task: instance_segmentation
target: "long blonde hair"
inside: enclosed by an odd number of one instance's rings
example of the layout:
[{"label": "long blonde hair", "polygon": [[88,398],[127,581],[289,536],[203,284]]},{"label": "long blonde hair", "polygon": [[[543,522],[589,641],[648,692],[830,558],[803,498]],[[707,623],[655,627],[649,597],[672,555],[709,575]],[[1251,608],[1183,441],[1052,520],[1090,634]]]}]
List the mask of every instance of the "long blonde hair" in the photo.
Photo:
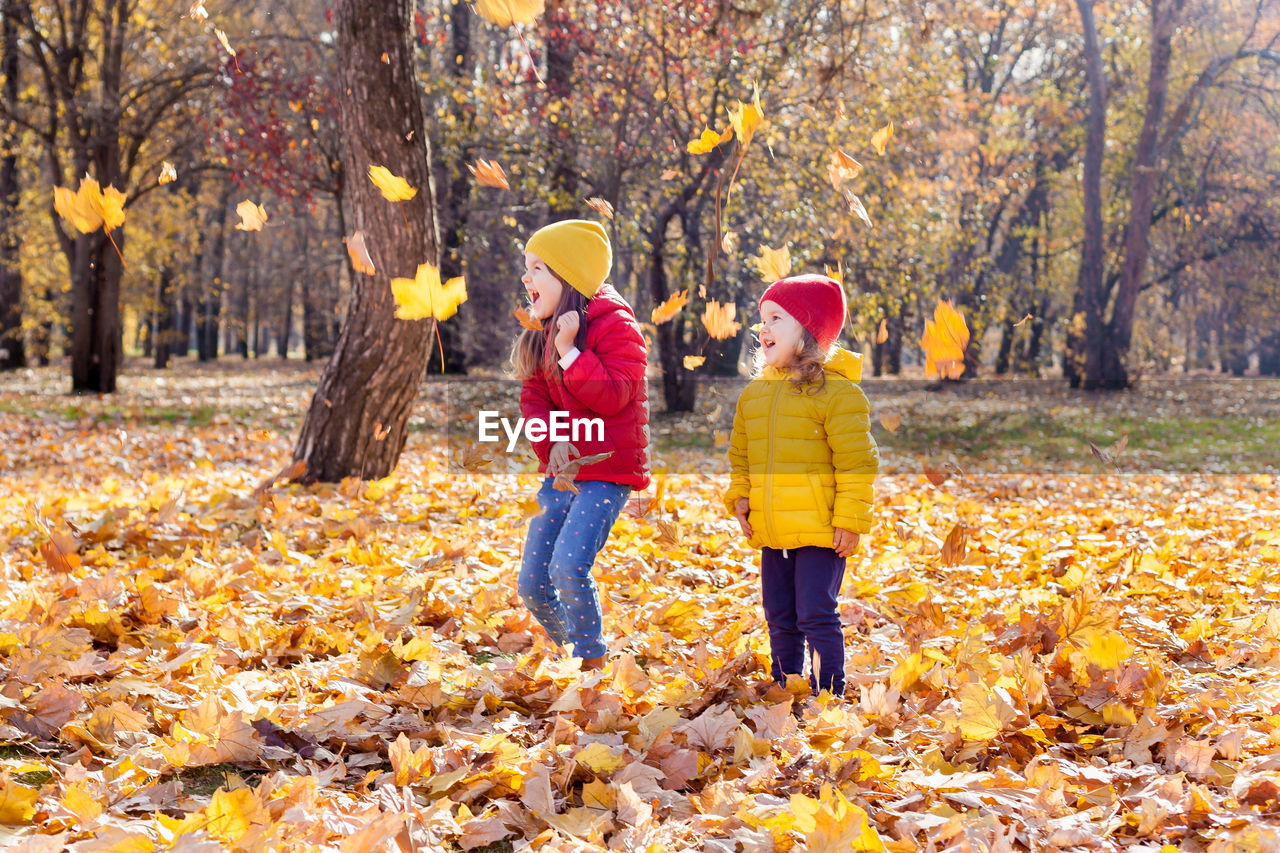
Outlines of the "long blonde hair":
[{"label": "long blonde hair", "polygon": [[564,286],[561,298],[550,318],[544,321],[541,330],[526,329],[518,336],[512,348],[509,360],[509,372],[513,377],[522,381],[539,375],[544,372],[556,371],[558,376],[562,372],[557,359],[551,357],[554,352],[553,337],[557,322],[562,315],[575,311],[580,314],[580,322],[574,345],[580,350],[585,349],[587,329],[587,311],[588,299],[553,272],[547,270]]},{"label": "long blonde hair", "polygon": [[[802,327],[800,348],[791,364],[786,369],[787,379],[793,383],[797,392],[810,385],[807,393],[815,394],[821,391],[825,384],[825,373],[824,366],[830,355],[829,350],[823,349],[813,335]],[[753,355],[751,376],[756,377],[761,376],[766,365],[763,347],[758,347]]]}]

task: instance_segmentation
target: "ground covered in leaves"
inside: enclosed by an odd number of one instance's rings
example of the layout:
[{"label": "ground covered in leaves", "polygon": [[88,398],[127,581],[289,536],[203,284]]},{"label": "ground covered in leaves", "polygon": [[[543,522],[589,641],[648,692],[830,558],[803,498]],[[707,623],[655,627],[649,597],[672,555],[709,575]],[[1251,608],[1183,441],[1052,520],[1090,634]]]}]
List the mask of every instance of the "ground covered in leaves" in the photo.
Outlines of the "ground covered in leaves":
[{"label": "ground covered in leaves", "polygon": [[[535,480],[523,460],[469,450],[439,426],[478,392],[424,391],[407,451],[390,479],[303,487],[279,478],[315,380],[314,368],[270,368],[180,368],[168,374],[126,373],[118,396],[86,399],[61,395],[62,374],[32,370],[0,390],[0,838],[28,850],[709,850],[1260,850],[1280,846],[1280,515],[1276,471],[1249,457],[1247,424],[1273,429],[1274,384],[1231,382],[1157,385],[1095,402],[1038,386],[970,386],[963,392],[867,382],[887,463],[877,491],[877,529],[851,562],[842,596],[851,690],[839,699],[770,686],[756,562],[718,503],[728,473],[716,432],[733,387],[705,396],[706,412],[655,422],[657,482],[619,522],[598,564],[612,658],[604,673],[583,674],[532,625],[514,590]],[[1206,425],[1200,452],[1169,454],[1147,436],[1170,435],[1194,452],[1196,418]],[[990,435],[997,421],[1017,433],[1004,445]],[[1046,452],[1059,425],[1063,454]]]}]

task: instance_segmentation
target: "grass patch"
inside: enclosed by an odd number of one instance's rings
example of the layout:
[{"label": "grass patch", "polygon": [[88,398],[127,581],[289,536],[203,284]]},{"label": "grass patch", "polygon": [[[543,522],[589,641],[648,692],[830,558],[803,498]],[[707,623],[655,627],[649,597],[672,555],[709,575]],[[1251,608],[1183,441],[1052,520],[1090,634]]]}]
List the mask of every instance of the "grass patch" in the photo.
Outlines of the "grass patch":
[{"label": "grass patch", "polygon": [[210,796],[221,788],[231,788],[241,784],[253,786],[260,777],[266,775],[264,771],[242,770],[232,763],[219,764],[185,769],[178,774],[185,794],[204,797]]}]

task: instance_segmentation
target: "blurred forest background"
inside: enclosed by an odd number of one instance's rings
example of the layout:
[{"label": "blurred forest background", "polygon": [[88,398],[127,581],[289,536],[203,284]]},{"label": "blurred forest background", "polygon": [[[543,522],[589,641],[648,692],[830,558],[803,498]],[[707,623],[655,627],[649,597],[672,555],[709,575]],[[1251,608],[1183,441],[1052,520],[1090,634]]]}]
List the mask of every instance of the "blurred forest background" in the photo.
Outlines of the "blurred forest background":
[{"label": "blurred forest background", "polygon": [[[551,218],[604,217],[615,243],[614,282],[643,318],[677,291],[689,289],[690,307],[652,332],[668,409],[691,407],[697,374],[681,367],[684,355],[706,355],[699,373],[735,374],[752,319],[729,341],[711,340],[697,318],[707,300],[730,301],[749,319],[763,283],[755,261],[763,249],[788,247],[794,270],[842,274],[851,302],[846,343],[869,354],[876,376],[920,365],[919,333],[938,299],[951,299],[973,330],[966,375],[1062,376],[1086,387],[1123,387],[1143,373],[1197,371],[1280,374],[1280,4],[1266,0],[1154,0],[1150,2],[915,0],[683,0],[679,2],[550,0],[533,25],[499,29],[461,0],[423,0],[415,5],[413,43],[430,151],[442,276],[466,275],[470,299],[440,330],[449,371],[498,369],[517,330],[522,239]],[[179,358],[328,358],[345,318],[354,279],[343,238],[355,230],[344,220],[337,43],[332,9],[312,0],[225,4],[155,0],[1,0],[0,367],[17,368],[72,354],[88,325],[117,310],[118,347],[167,367]],[[75,188],[84,173],[124,191],[127,222],[107,236],[78,234],[54,212],[54,187]],[[742,163],[718,228],[716,190],[737,159],[728,144],[694,155],[686,146],[757,90],[765,119]],[[480,186],[467,166],[484,158],[504,167],[511,189]],[[249,198],[269,215],[261,231],[237,230],[236,206]],[[863,171],[841,181],[831,168],[837,151],[859,160]],[[871,136],[892,121],[894,134],[879,154]],[[1096,373],[1084,370],[1090,345],[1102,353]],[[411,275],[418,258],[390,274]],[[860,199],[871,227],[853,212]]]}]

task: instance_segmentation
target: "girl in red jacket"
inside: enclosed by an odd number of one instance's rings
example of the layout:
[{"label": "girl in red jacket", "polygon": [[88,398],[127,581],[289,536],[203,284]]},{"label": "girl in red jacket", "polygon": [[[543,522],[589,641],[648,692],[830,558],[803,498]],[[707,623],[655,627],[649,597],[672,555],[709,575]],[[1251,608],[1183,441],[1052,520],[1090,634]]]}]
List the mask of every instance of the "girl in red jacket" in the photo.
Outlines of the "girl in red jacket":
[{"label": "girl in red jacket", "polygon": [[[612,263],[608,235],[598,223],[568,219],[539,229],[527,242],[523,283],[531,303],[530,314],[542,322],[543,329],[523,331],[513,348],[512,367],[522,381],[521,414],[527,422],[552,423],[554,417],[582,426],[575,442],[546,440],[532,442],[545,478],[537,496],[541,512],[530,522],[517,589],[523,601],[555,642],[572,645],[585,670],[602,667],[606,650],[602,635],[602,614],[591,569],[632,489],[643,489],[649,484],[649,441],[645,343],[630,306],[606,280]],[[573,478],[578,492],[555,489],[554,476],[575,457],[609,453],[604,460],[581,467]]]}]

